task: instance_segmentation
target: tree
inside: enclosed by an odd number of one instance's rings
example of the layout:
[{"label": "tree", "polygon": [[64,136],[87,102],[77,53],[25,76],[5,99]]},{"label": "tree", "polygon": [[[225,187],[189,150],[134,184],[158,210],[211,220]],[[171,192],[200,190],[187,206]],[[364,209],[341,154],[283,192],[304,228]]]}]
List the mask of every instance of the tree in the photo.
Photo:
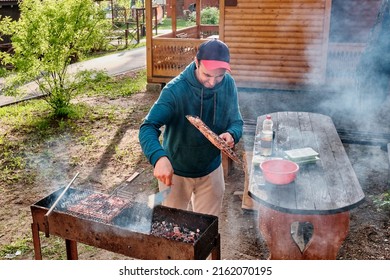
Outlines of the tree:
[{"label": "tree", "polygon": [[17,85],[33,80],[38,84],[39,88],[45,95],[45,99],[53,109],[56,116],[61,117],[67,116],[71,107],[70,103],[73,91],[71,79],[67,72],[67,68],[70,64],[102,42],[110,27],[109,23],[105,19],[104,12],[91,0],[23,0],[20,4],[21,15],[18,21],[11,21],[8,17],[0,20],[0,33],[11,35],[14,55],[2,53],[3,63],[10,63],[14,68],[14,73],[7,81],[7,89],[13,88]]}]

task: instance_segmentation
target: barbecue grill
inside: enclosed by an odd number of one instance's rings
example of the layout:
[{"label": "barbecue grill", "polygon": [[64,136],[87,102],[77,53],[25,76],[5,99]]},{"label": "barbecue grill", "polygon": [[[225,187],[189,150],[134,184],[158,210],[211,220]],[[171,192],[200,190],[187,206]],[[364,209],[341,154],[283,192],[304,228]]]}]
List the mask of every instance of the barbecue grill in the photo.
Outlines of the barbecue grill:
[{"label": "barbecue grill", "polygon": [[[65,239],[67,255],[67,259],[78,259],[77,242],[79,242],[134,258],[154,260],[163,259],[205,259],[211,254],[211,259],[220,259],[220,236],[218,232],[218,217],[210,215],[206,215],[159,205],[151,209],[145,204],[136,203],[131,201],[118,211],[113,211],[112,217],[104,216],[103,220],[96,215],[88,215],[68,210],[76,208],[74,206],[86,201],[86,197],[94,196],[103,199],[107,199],[106,195],[98,196],[96,192],[71,188],[62,188],[31,205],[32,221],[32,231],[35,255],[35,259],[42,259],[40,240],[39,232],[45,232],[47,237],[54,235]],[[184,228],[195,234],[197,238],[174,239],[165,234],[159,234],[152,230],[161,227],[161,225],[174,225],[175,232]]]}]

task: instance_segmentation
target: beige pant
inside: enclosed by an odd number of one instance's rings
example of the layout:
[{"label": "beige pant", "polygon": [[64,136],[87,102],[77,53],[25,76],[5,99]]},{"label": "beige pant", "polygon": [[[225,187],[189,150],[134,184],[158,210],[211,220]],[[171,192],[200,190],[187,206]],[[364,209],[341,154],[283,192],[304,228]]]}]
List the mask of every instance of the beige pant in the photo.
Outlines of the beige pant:
[{"label": "beige pant", "polygon": [[[225,186],[222,164],[218,168],[206,176],[197,178],[190,178],[174,175],[172,180],[173,184],[171,187],[172,189],[170,193],[163,203],[164,206],[186,210],[191,210],[192,205],[192,211],[200,213],[218,216],[221,211]],[[161,191],[169,187],[159,181],[159,190]]]}]

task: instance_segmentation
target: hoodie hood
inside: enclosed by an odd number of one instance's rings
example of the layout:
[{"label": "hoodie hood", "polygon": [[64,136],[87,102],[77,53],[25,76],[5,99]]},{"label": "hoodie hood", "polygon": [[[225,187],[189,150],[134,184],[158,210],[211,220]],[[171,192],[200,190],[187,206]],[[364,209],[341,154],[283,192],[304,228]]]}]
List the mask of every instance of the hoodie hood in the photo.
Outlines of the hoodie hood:
[{"label": "hoodie hood", "polygon": [[213,102],[213,120],[212,124],[214,125],[216,121],[218,91],[222,88],[225,78],[213,88],[208,88],[203,85],[197,78],[195,72],[197,68],[195,62],[190,63],[184,71],[180,74],[181,78],[187,81],[187,82],[191,88],[191,90],[195,96],[195,98],[198,98],[200,102],[200,106],[199,117],[203,120],[204,108],[204,102],[210,100],[208,99],[213,99],[212,104]]}]

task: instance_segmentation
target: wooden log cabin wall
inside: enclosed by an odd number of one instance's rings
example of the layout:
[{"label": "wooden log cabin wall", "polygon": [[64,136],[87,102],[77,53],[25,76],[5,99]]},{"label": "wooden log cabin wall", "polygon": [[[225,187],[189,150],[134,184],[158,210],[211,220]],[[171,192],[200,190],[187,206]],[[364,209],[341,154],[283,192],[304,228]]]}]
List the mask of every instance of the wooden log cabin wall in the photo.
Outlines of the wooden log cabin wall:
[{"label": "wooden log cabin wall", "polygon": [[268,88],[289,88],[299,85],[315,85],[324,83],[325,79],[328,39],[330,20],[331,0],[226,0],[224,9],[223,36],[224,40],[229,46],[231,50],[232,62],[231,60],[233,74],[239,86]]},{"label": "wooden log cabin wall", "polygon": [[[232,73],[239,87],[283,89],[305,88],[313,86],[323,86],[328,84],[352,82],[354,69],[367,41],[368,35],[375,22],[381,0],[219,0],[220,20],[218,30],[218,37],[230,46]],[[153,37],[151,32],[147,33],[147,52],[148,82],[166,83],[183,69],[184,65],[191,60],[197,48],[206,38],[204,28],[215,28],[201,25],[198,17],[195,28],[188,28],[184,31],[176,30],[176,20],[172,19],[175,25],[172,33]],[[160,50],[172,48],[176,51],[168,55]],[[197,14],[200,14],[201,0],[196,0],[197,8]],[[166,8],[176,10],[175,0],[172,0],[174,6]],[[172,17],[176,17],[176,11],[172,11]],[[187,36],[179,38],[183,31]],[[163,66],[168,62],[175,65]],[[145,5],[148,11],[148,0]],[[151,12],[148,17],[152,18]]]}]

